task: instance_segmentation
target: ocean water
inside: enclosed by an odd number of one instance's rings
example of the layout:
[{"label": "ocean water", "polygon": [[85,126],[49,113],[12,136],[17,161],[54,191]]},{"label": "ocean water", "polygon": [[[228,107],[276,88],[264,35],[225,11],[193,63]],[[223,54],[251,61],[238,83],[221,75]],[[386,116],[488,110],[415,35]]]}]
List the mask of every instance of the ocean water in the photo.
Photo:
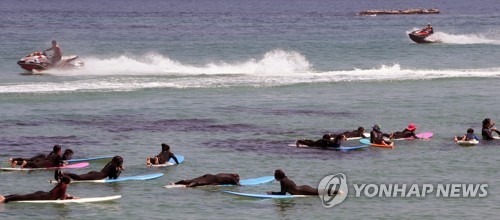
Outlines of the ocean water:
[{"label": "ocean water", "polygon": [[[452,140],[454,135],[462,135],[471,126],[479,135],[483,118],[500,120],[498,90],[500,83],[500,5],[494,0],[476,1],[455,0],[429,1],[354,0],[350,1],[259,0],[167,1],[153,0],[139,1],[66,1],[2,0],[0,5],[0,160],[5,167],[9,157],[34,155],[47,152],[56,144],[75,150],[75,158],[120,154],[125,160],[124,176],[162,172],[164,177],[148,181],[134,181],[111,184],[72,184],[67,193],[82,197],[122,195],[120,200],[104,203],[60,205],[2,204],[0,208],[0,219],[50,218],[67,219],[140,219],[213,219],[217,218],[246,219],[300,219],[363,218],[386,219],[416,218],[493,219],[499,214],[498,142],[483,143],[471,148],[458,147]],[[488,183],[488,196],[484,198],[379,198],[355,197],[352,189],[343,203],[331,209],[324,208],[319,197],[289,200],[266,200],[244,199],[221,193],[225,190],[259,193],[280,189],[277,182],[253,187],[207,187],[196,189],[163,189],[162,185],[211,173],[232,172],[246,178],[273,175],[275,169],[281,169],[298,184],[316,186],[325,175],[345,172],[350,184],[363,183]],[[362,125],[368,130],[374,124],[380,124],[384,132],[403,130],[409,123],[416,123],[419,132],[430,131],[435,135],[430,141],[399,141],[395,150],[372,148],[350,152],[341,152],[289,147],[297,138],[318,139],[325,133],[353,130]],[[64,54],[77,54],[87,65],[78,70],[54,70],[27,76],[15,62],[30,52],[48,48],[52,39],[58,40]],[[51,189],[52,172],[1,172],[0,195]],[[144,167],[145,157],[158,154],[162,142],[168,143],[174,153],[184,155],[187,160],[182,165],[159,169]],[[358,11],[370,9],[402,9],[420,7],[441,9],[441,15],[357,16]],[[433,37],[442,43],[423,45],[412,42],[406,34],[431,22],[435,31]],[[86,169],[70,171],[78,173],[101,169],[107,161],[96,161]]]}]

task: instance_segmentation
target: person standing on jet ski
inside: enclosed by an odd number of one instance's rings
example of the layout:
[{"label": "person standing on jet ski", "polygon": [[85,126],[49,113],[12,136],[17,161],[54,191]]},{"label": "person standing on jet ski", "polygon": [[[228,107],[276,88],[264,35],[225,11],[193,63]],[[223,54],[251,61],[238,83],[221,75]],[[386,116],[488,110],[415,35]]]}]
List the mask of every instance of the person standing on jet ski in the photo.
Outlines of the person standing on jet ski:
[{"label": "person standing on jet ski", "polygon": [[47,49],[43,51],[44,55],[47,51],[51,51],[51,52],[47,57],[50,59],[51,63],[55,65],[58,62],[62,59],[62,51],[59,46],[55,40],[53,40],[52,43],[52,47]]}]

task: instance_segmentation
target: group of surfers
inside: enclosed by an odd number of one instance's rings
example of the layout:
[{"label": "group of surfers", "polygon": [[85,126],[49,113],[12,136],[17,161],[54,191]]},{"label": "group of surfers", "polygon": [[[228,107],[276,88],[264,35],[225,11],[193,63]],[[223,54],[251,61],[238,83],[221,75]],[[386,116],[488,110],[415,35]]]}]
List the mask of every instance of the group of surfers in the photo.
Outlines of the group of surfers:
[{"label": "group of surfers", "polygon": [[[57,168],[54,173],[54,178],[59,182],[50,192],[39,191],[29,194],[20,195],[16,194],[4,196],[0,196],[0,203],[6,203],[11,201],[32,200],[50,200],[79,199],[66,193],[67,188],[72,180],[98,180],[107,178],[112,179],[118,178],[124,169],[122,157],[117,155],[99,171],[93,171],[83,174],[78,174],[66,172],[62,172]],[[55,145],[52,152],[47,155],[40,155],[30,158],[10,158],[11,167],[15,167],[21,161],[21,167],[41,168],[39,167],[59,167],[68,163],[65,161],[72,158],[73,150],[67,149],[63,155],[61,146]],[[170,184],[183,185],[187,187],[194,187],[208,185],[239,185],[240,177],[237,173],[221,173],[217,174],[207,174],[191,179],[181,180]],[[359,127],[357,130],[335,134],[327,134],[321,139],[317,141],[305,140],[297,140],[297,145],[304,145],[327,148],[328,147],[339,147],[341,142],[350,138],[361,137],[366,138],[363,127]],[[288,193],[295,195],[317,195],[321,192],[316,188],[306,185],[299,186],[289,179],[281,169],[277,169],[274,174],[275,179],[280,182],[281,190],[276,192],[268,191],[267,194],[282,195]],[[379,125],[374,125],[370,134],[370,143],[392,145],[393,143],[383,138],[386,137],[391,139],[398,138],[407,138],[411,137],[418,139],[415,133],[417,126],[411,122],[403,131],[388,134],[382,132]],[[161,143],[161,152],[153,158],[149,157],[146,158],[146,165],[159,164],[165,164],[172,158],[177,164],[179,163],[173,152],[171,152],[169,144]],[[484,140],[494,140],[493,131],[500,136],[500,132],[494,126],[496,123],[489,118],[483,119],[482,134]],[[477,139],[472,128],[469,128],[461,140]],[[335,191],[328,194],[337,194],[343,192]],[[455,142],[460,138],[455,137]]]},{"label": "group of surfers", "polygon": [[[112,179],[118,178],[124,169],[122,157],[117,155],[99,171],[93,171],[83,174],[78,174],[61,171],[57,168],[54,173],[54,177],[59,183],[51,190],[47,192],[43,191],[39,191],[28,194],[16,194],[0,196],[0,203],[6,203],[14,201],[33,200],[50,200],[79,199],[66,193],[67,188],[72,180],[98,180],[107,178]],[[183,185],[187,187],[194,187],[208,185],[239,185],[240,177],[237,173],[221,173],[217,174],[207,174],[191,179],[181,180],[170,184]],[[22,167],[48,167],[61,166],[67,163],[64,159],[71,158],[73,152],[65,158],[61,153],[61,146],[55,145],[52,152],[47,155],[41,155],[31,158],[11,158],[11,165],[22,161]],[[276,180],[280,182],[281,190],[277,192],[268,191],[267,194],[282,195],[288,193],[295,195],[318,195],[320,190],[307,185],[298,186],[293,181],[288,178],[282,170],[278,169],[274,175]],[[161,144],[162,149],[160,153],[153,158],[147,157],[146,165],[167,163],[172,158],[177,164],[179,163],[174,153],[170,152],[170,146],[164,143]],[[44,159],[44,163],[32,163],[32,161]],[[334,191],[329,194],[336,194],[342,192]]]}]

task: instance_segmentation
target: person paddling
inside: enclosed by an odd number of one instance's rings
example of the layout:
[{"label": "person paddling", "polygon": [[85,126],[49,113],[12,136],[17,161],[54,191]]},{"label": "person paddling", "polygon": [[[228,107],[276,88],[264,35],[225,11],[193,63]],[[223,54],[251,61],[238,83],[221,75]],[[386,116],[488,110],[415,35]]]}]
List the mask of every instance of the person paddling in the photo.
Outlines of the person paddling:
[{"label": "person paddling", "polygon": [[55,167],[62,166],[67,162],[63,161],[71,158],[73,154],[73,151],[69,149],[64,153],[67,155],[63,156],[61,154],[61,146],[56,144],[53,148],[52,152],[47,155],[41,154],[31,158],[10,158],[11,168],[15,168],[19,162],[22,162],[21,168],[40,168]]},{"label": "person paddling", "polygon": [[171,158],[175,161],[176,164],[180,164],[179,163],[176,157],[170,150],[170,146],[164,143],[161,144],[162,150],[158,155],[153,158],[147,157],[146,164],[147,165],[149,166],[153,164],[156,165],[160,164],[164,164],[168,162]]},{"label": "person paddling", "polygon": [[[289,179],[281,169],[276,169],[274,175],[276,180],[280,182],[281,190],[278,192],[269,191],[265,192],[268,194],[275,195],[286,195],[286,193],[290,193],[292,195],[319,195],[319,190],[310,186],[306,185],[297,186],[293,181]],[[336,190],[332,193],[334,194],[338,194],[340,192]]]},{"label": "person paddling", "polygon": [[39,200],[57,200],[74,199],[78,199],[78,197],[74,197],[68,194],[66,194],[67,188],[71,181],[72,180],[68,177],[62,177],[57,185],[51,190],[49,192],[41,191],[33,192],[35,193],[21,195],[15,194],[4,196],[0,196],[0,203],[7,203],[13,201]]},{"label": "person paddling", "polygon": [[192,187],[208,185],[239,185],[240,177],[238,174],[234,173],[220,173],[215,175],[211,174],[206,174],[202,176],[193,179],[187,180],[183,180],[173,183],[170,184],[172,185],[184,185],[187,187]]},{"label": "person paddling", "polygon": [[386,133],[382,133],[379,125],[375,124],[377,125],[374,125],[371,132],[370,133],[370,141],[372,144],[376,144],[393,146],[393,142],[384,140],[384,137],[390,138],[391,136],[391,135]]},{"label": "person paddling", "polygon": [[415,124],[411,123],[402,131],[400,131],[394,132],[391,139],[409,138],[420,139],[416,136],[415,132],[417,128],[417,127]]},{"label": "person paddling", "polygon": [[120,175],[123,170],[124,170],[123,163],[123,158],[120,156],[116,156],[112,158],[112,159],[109,163],[105,165],[103,169],[100,171],[91,171],[85,174],[77,175],[79,174],[70,173],[66,173],[68,172],[63,173],[59,170],[56,170],[54,174],[54,178],[57,180],[64,176],[68,176],[70,178],[74,180],[99,180],[107,178],[112,179],[117,179]]},{"label": "person paddling", "polygon": [[470,129],[467,129],[467,133],[460,138],[460,139],[456,136],[455,135],[454,140],[455,142],[462,141],[470,141],[475,140],[479,141],[479,138],[474,134],[474,130],[472,128],[468,128]]}]

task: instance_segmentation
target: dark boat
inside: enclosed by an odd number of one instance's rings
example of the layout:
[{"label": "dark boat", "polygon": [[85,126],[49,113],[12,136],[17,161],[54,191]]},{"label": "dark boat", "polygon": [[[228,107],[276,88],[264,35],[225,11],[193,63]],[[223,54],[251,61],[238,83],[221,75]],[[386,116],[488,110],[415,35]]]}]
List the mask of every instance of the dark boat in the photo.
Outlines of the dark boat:
[{"label": "dark boat", "polygon": [[425,31],[420,30],[416,30],[407,35],[409,35],[410,39],[417,43],[434,43],[434,41],[426,39],[433,34],[432,33]]}]

